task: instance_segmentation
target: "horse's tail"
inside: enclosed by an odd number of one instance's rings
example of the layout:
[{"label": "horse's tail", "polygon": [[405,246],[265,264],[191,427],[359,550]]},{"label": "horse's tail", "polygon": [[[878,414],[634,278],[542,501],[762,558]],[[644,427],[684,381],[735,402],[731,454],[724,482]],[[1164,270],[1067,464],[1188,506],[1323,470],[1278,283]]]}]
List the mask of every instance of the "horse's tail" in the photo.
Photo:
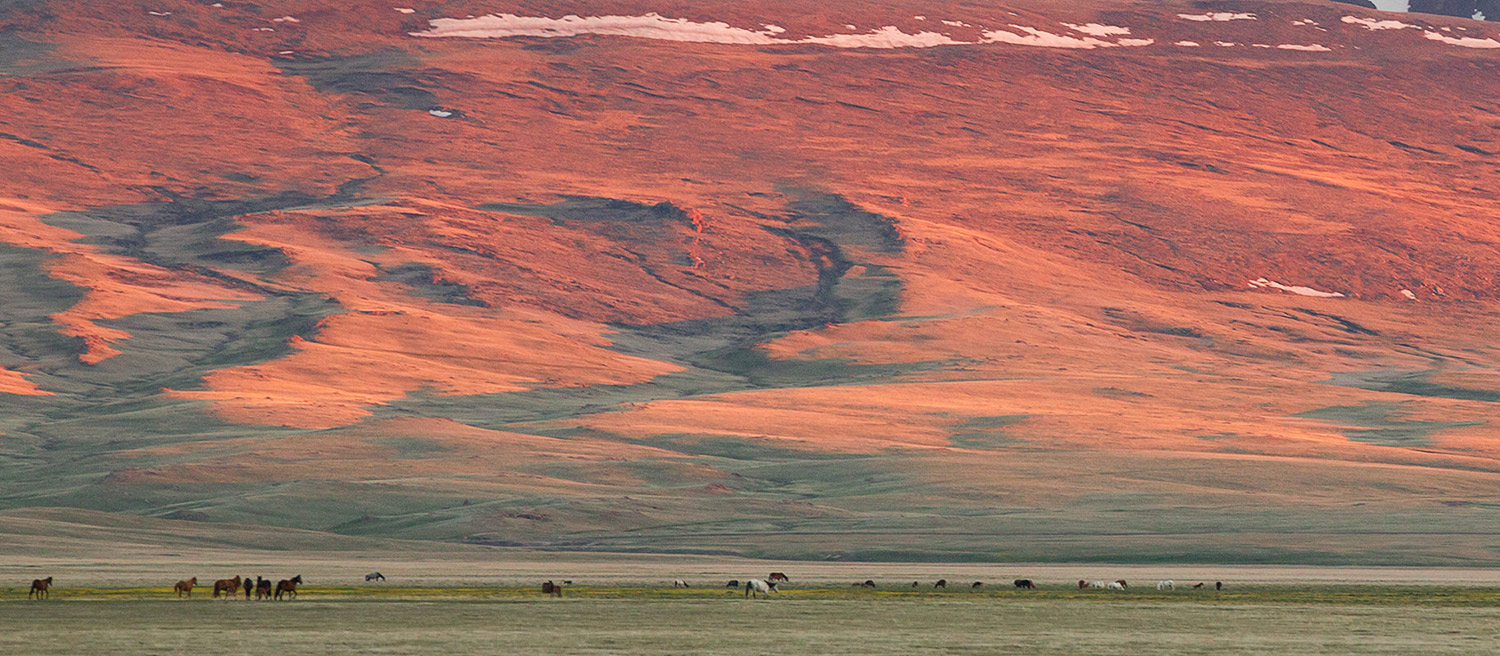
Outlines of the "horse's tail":
[{"label": "horse's tail", "polygon": [[752,595],[752,586],[750,581],[746,581],[744,588],[745,592],[745,597],[748,598]]}]

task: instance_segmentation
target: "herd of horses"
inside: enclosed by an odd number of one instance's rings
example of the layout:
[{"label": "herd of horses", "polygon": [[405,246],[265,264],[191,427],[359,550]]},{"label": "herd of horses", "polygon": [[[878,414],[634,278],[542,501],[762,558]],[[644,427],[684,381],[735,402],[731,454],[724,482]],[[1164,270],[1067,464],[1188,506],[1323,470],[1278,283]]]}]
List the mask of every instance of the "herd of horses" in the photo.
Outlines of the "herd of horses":
[{"label": "herd of horses", "polygon": [[[255,599],[287,600],[296,599],[298,586],[304,582],[300,574],[274,583],[257,575],[252,582],[249,576],[215,580],[211,595],[215,598],[235,599],[242,590],[246,600]],[[786,573],[773,572],[765,579],[751,579],[743,582],[744,598],[768,598],[770,592],[779,592],[778,584],[791,582]],[[1123,578],[1112,581],[1098,580],[1094,581],[1078,580],[1077,585],[1079,590],[1091,589],[1128,590],[1130,585]],[[40,600],[49,598],[54,577],[33,580],[28,597]],[[198,585],[197,577],[177,581],[173,588],[178,598],[191,598],[193,589]],[[549,579],[540,586],[544,595],[561,597],[563,588],[572,584],[572,580],[565,580],[561,585]],[[1035,582],[1029,579],[1017,579],[1012,582],[1016,589],[1037,590]],[[1163,580],[1155,584],[1158,591],[1176,590],[1175,581]],[[852,583],[852,587],[873,589],[878,586],[873,579]],[[380,572],[365,575],[365,582],[387,580]],[[737,579],[730,579],[724,587],[737,590],[743,584]],[[934,589],[948,589],[947,579],[940,579],[933,584]],[[690,588],[684,579],[674,579],[673,588]],[[982,581],[974,581],[969,589],[980,589],[985,585]],[[1223,582],[1215,581],[1215,590],[1223,590]],[[1198,582],[1191,589],[1202,589],[1207,584]],[[920,588],[920,582],[912,581],[911,588]]]}]

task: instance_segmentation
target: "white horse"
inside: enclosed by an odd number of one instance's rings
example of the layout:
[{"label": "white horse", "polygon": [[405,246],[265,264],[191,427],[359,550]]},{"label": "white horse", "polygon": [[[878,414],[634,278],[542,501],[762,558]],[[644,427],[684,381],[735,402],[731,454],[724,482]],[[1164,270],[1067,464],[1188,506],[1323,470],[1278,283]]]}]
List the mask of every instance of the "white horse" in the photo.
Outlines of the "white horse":
[{"label": "white horse", "polygon": [[684,580],[680,579],[674,579],[674,588],[688,588],[690,587]]},{"label": "white horse", "polygon": [[1175,589],[1174,582],[1171,580],[1164,580],[1160,581],[1156,584],[1156,588],[1158,591],[1173,590]]},{"label": "white horse", "polygon": [[763,598],[767,598],[770,592],[779,592],[777,589],[777,583],[763,580],[753,579],[745,582],[745,594],[746,598],[753,598],[758,593]]},{"label": "white horse", "polygon": [[1103,589],[1107,587],[1106,581],[1092,581],[1088,587],[1092,589]]},{"label": "white horse", "polygon": [[1125,585],[1117,581],[1113,581],[1106,584],[1107,589],[1114,590],[1126,590]]}]

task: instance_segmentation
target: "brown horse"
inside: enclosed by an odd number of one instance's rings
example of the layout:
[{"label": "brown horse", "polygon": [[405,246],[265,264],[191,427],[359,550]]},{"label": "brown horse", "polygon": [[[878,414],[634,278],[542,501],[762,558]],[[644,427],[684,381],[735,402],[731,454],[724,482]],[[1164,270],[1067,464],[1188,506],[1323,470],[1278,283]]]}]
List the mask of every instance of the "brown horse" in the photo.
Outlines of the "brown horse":
[{"label": "brown horse", "polygon": [[197,585],[197,580],[195,576],[189,579],[179,581],[174,585],[174,590],[177,594],[178,598],[182,598],[185,594],[189,598],[191,598],[192,589]]},{"label": "brown horse", "polygon": [[983,582],[976,581],[971,585],[971,589],[976,589],[980,588],[984,585]]},{"label": "brown horse", "polygon": [[874,588],[877,586],[873,580],[867,580],[862,583],[855,584],[856,586],[864,588]]},{"label": "brown horse", "polygon": [[300,574],[286,580],[282,580],[277,583],[274,595],[274,600],[281,600],[285,593],[288,600],[294,599],[298,595],[297,588],[303,581]]},{"label": "brown horse", "polygon": [[257,576],[257,580],[255,588],[255,597],[257,600],[266,599],[271,599],[273,594],[271,581]]},{"label": "brown horse", "polygon": [[1077,585],[1079,590],[1083,590],[1087,588],[1088,584],[1086,580],[1079,580]]},{"label": "brown horse", "polygon": [[1028,579],[1016,579],[1013,583],[1016,588],[1021,589],[1036,589],[1036,586],[1032,580]]},{"label": "brown horse", "polygon": [[789,582],[789,578],[784,573],[778,572],[772,572],[766,580],[769,582]]},{"label": "brown horse", "polygon": [[230,599],[234,598],[240,589],[241,578],[237,575],[230,579],[215,580],[212,597],[218,598],[222,592],[226,595],[226,599]]},{"label": "brown horse", "polygon": [[934,584],[934,588],[941,588],[946,589],[947,585],[946,579],[940,579]]},{"label": "brown horse", "polygon": [[50,598],[50,588],[53,582],[53,577],[50,576],[44,579],[33,580],[28,596],[29,600],[34,593],[36,599],[40,600],[44,598]]},{"label": "brown horse", "polygon": [[543,594],[558,597],[562,597],[562,586],[557,585],[553,581],[549,580],[542,584],[542,590]]}]

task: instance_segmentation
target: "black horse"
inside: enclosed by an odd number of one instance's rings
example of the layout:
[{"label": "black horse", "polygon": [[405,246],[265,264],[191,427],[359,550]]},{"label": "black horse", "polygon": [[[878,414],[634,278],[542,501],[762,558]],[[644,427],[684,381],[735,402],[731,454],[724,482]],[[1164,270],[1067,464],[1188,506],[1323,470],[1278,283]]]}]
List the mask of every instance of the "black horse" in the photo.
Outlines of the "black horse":
[{"label": "black horse", "polygon": [[1014,586],[1019,589],[1036,589],[1036,586],[1032,580],[1028,579],[1018,579],[1014,581]]}]

